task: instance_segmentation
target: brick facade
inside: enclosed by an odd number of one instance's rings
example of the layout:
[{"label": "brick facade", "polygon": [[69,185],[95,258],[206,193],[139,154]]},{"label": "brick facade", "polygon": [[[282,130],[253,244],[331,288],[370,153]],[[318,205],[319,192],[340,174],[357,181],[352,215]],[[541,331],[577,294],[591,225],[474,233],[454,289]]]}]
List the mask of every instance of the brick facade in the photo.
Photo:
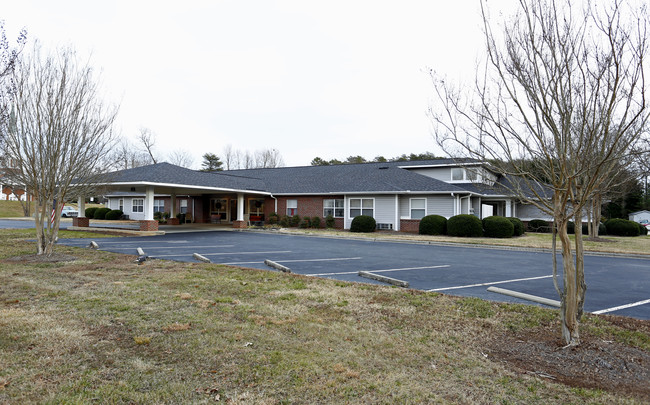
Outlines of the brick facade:
[{"label": "brick facade", "polygon": [[[328,199],[343,199],[343,196],[290,196],[286,197],[277,197],[277,205],[278,209],[277,213],[280,218],[287,215],[287,200],[297,200],[297,214],[301,217],[321,217],[321,226],[325,228],[325,219],[323,215],[324,205],[323,200]],[[335,229],[343,229],[344,225],[344,218],[335,218]],[[273,207],[274,203],[273,199],[266,199],[271,200],[271,204],[266,204],[264,205]],[[269,214],[274,211],[270,210]]]},{"label": "brick facade", "polygon": [[236,221],[232,221],[232,227],[235,229],[242,229],[247,228],[247,225],[246,221],[242,221],[234,220]]},{"label": "brick facade", "polygon": [[414,219],[401,219],[400,222],[400,231],[405,232],[417,233],[419,232],[419,228],[420,220]]},{"label": "brick facade", "polygon": [[73,217],[73,226],[78,227],[89,227],[89,218],[83,217]]},{"label": "brick facade", "polygon": [[141,220],[139,221],[140,225],[140,231],[156,231],[159,229],[158,226],[158,221],[154,220]]}]

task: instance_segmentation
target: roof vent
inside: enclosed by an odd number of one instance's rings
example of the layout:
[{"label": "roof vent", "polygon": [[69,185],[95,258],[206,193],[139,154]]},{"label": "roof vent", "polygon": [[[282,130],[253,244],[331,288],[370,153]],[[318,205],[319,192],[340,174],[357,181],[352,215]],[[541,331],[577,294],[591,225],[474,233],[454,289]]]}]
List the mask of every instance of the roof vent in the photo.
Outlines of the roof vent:
[{"label": "roof vent", "polygon": [[380,166],[379,168],[380,170],[389,169],[389,167],[387,166]]}]

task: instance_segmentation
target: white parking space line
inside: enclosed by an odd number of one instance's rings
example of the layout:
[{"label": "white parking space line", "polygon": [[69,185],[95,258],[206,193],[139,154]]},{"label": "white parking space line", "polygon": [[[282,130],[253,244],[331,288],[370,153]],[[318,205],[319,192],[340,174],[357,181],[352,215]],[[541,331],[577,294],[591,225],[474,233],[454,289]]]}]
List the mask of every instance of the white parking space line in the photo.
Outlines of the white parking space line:
[{"label": "white parking space line", "polygon": [[[427,266],[419,267],[403,268],[395,269],[373,270],[366,270],[375,273],[387,272],[404,271],[410,270],[429,269],[443,268],[450,267],[450,265],[440,265],[436,266]],[[337,275],[354,274],[358,274],[358,269],[357,271],[345,272],[326,273],[310,274],[303,274],[309,276],[318,276]]]},{"label": "white parking space line", "polygon": [[[259,252],[234,252],[212,253],[201,253],[202,256],[209,256],[230,255],[235,255],[258,254],[265,254],[288,253],[293,253],[290,251],[261,251]],[[157,258],[164,257],[172,257],[185,256],[181,254],[171,254],[169,255],[153,255]]]},{"label": "white parking space line", "polygon": [[591,312],[594,314],[602,314],[616,311],[633,307],[648,304],[650,303],[650,299],[646,300],[645,300],[632,303],[615,307],[604,309],[597,311]]},{"label": "white parking space line", "polygon": [[[234,245],[220,245],[218,246],[212,245],[210,246],[157,246],[146,246],[146,249],[188,249],[193,248],[191,249],[198,248],[225,248],[234,247]],[[133,245],[129,245],[131,246],[125,247],[126,248],[131,248]],[[134,245],[138,245],[139,244],[134,244]]]},{"label": "white parking space line", "polygon": [[[275,260],[279,263],[302,262],[309,262],[332,261],[358,260],[363,259],[360,257],[355,257],[351,258],[336,258],[314,259],[306,259],[284,260]],[[229,265],[248,264],[252,264],[263,263],[263,261],[251,261],[249,262],[237,262],[221,263],[219,264]]]},{"label": "white parking space line", "polygon": [[506,280],[499,281],[493,282],[482,283],[467,285],[440,288],[427,290],[427,292],[435,292],[451,290],[468,288],[486,286],[501,284],[509,283],[513,282],[534,280],[543,279],[552,277],[552,274],[547,276],[543,276],[526,278]]}]

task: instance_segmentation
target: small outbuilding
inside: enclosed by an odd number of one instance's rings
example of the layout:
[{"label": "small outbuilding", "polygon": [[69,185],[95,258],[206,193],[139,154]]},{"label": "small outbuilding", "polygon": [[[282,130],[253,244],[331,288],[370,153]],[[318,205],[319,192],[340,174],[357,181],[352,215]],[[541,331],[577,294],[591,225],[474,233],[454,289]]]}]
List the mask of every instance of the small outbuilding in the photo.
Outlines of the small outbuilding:
[{"label": "small outbuilding", "polygon": [[650,223],[650,211],[646,210],[642,210],[640,211],[634,212],[629,214],[629,220],[632,221],[639,223]]}]

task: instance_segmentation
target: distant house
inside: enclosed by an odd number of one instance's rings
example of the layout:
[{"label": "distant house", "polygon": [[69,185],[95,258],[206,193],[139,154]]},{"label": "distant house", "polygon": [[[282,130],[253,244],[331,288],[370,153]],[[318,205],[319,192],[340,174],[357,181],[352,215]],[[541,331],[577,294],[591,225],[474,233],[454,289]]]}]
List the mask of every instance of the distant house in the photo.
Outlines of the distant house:
[{"label": "distant house", "polygon": [[472,160],[439,159],[435,160],[236,170],[215,172],[201,172],[163,163],[114,172],[104,185],[112,190],[107,196],[109,208],[120,208],[132,219],[152,220],[155,210],[163,210],[173,216],[180,212],[185,213],[195,222],[218,222],[231,224],[235,227],[244,227],[250,222],[265,221],[270,214],[326,217],[332,214],[337,228],[348,229],[354,217],[362,214],[374,217],[380,229],[403,231],[417,231],[420,219],[426,215],[437,214],[448,218],[461,213],[475,215],[480,218],[491,215],[515,217],[525,220],[548,218],[532,205],[524,204],[508,191],[509,179],[494,172],[484,163]]},{"label": "distant house", "polygon": [[644,210],[635,212],[629,214],[629,220],[632,221],[640,223],[642,222],[645,223],[650,223],[650,211],[646,210]]}]

